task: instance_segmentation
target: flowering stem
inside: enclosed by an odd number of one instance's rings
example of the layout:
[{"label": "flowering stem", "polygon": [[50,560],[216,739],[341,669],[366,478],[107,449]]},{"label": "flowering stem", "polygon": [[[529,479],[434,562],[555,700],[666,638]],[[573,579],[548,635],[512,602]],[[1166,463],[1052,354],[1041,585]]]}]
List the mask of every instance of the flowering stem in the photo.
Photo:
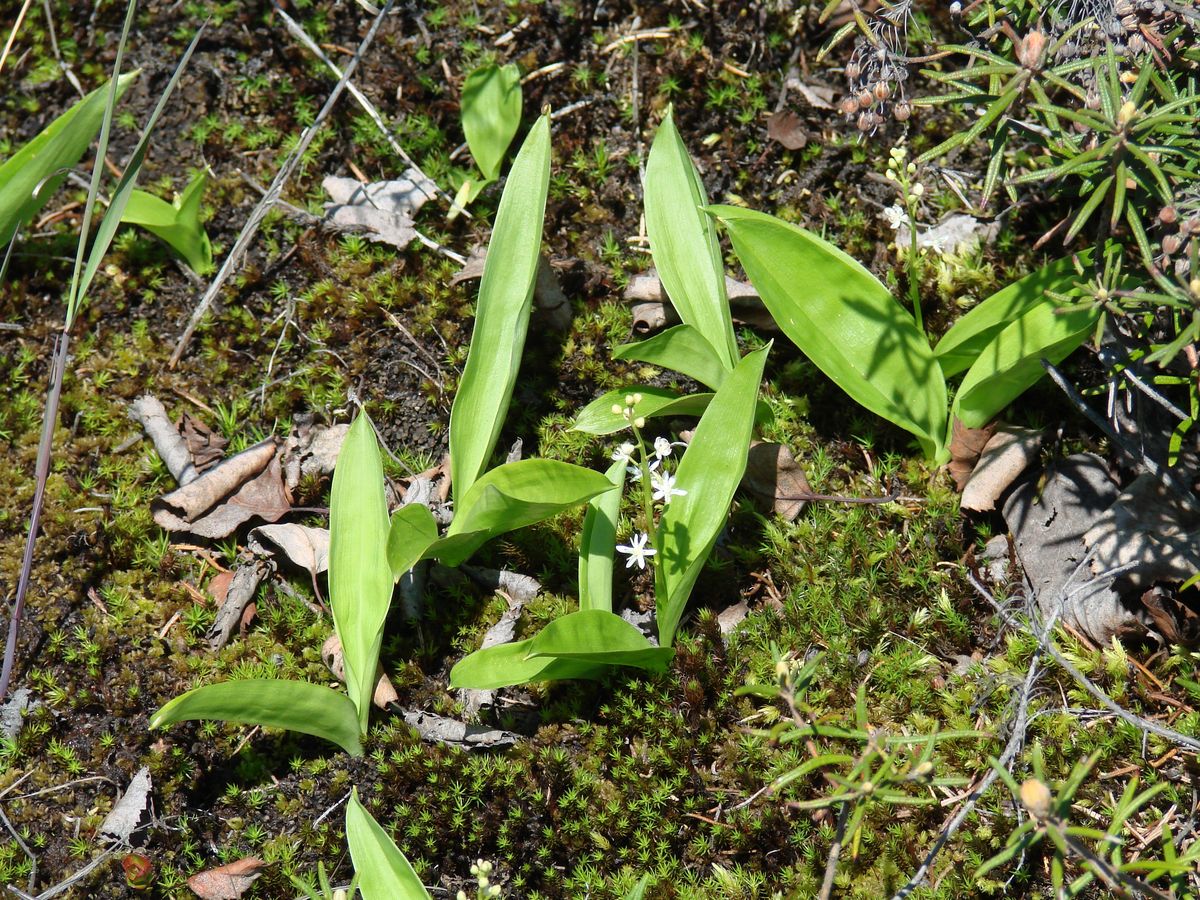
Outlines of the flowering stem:
[{"label": "flowering stem", "polygon": [[916,202],[910,201],[909,206],[909,223],[910,245],[907,263],[907,275],[909,296],[913,309],[914,319],[918,329],[923,333],[923,319],[919,292],[920,266],[916,220]]},{"label": "flowering stem", "polygon": [[644,526],[644,530],[648,537],[649,544],[658,552],[659,548],[657,541],[653,510],[653,503],[651,489],[651,474],[644,440],[636,424],[631,422],[630,426],[633,432],[638,452],[641,475],[639,481],[641,489]]}]

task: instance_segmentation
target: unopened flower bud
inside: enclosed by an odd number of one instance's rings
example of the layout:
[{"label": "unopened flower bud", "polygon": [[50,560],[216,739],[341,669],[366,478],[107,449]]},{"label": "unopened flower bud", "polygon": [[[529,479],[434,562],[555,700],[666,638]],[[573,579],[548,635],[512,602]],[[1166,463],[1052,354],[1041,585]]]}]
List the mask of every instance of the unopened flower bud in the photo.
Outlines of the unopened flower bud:
[{"label": "unopened flower bud", "polygon": [[1200,301],[1200,277],[1192,278],[1189,284],[1189,290],[1193,298]]},{"label": "unopened flower bud", "polygon": [[913,174],[917,171],[917,167],[915,163],[909,163],[907,167],[907,171],[909,174]]},{"label": "unopened flower bud", "polygon": [[1021,803],[1034,818],[1043,819],[1047,817],[1051,811],[1053,801],[1053,797],[1048,787],[1041,781],[1037,779],[1028,779],[1020,786],[1020,795]]},{"label": "unopened flower bud", "polygon": [[910,191],[913,197],[920,198],[924,192],[924,186],[919,181],[911,186]]},{"label": "unopened flower bud", "polygon": [[1027,35],[1020,43],[1017,50],[1018,61],[1025,69],[1035,69],[1040,66],[1046,45],[1046,35],[1036,30]]},{"label": "unopened flower bud", "polygon": [[632,421],[634,426],[639,429],[644,428],[646,421],[644,417],[638,417]]},{"label": "unopened flower bud", "polygon": [[1121,106],[1117,116],[1117,122],[1118,126],[1123,128],[1128,125],[1137,114],[1138,111],[1136,105],[1131,101],[1127,101]]}]

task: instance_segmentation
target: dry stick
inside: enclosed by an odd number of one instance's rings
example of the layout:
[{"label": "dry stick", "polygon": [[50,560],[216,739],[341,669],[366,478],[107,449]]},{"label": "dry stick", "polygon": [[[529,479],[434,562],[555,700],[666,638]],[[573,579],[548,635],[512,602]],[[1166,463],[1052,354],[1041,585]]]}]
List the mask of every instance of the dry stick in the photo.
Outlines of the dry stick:
[{"label": "dry stick", "polygon": [[168,368],[174,369],[184,353],[195,331],[236,266],[241,262],[267,213],[280,197],[283,187],[299,165],[306,150],[345,89],[364,54],[374,39],[384,18],[395,1],[387,0],[315,119],[302,134],[297,145],[276,176],[266,193],[255,208],[217,274],[194,311],[168,362]]},{"label": "dry stick", "polygon": [[32,0],[25,0],[19,12],[2,52],[0,52],[0,70],[2,70],[5,62],[9,55],[25,16],[32,4]]},{"label": "dry stick", "polygon": [[[372,120],[397,155],[424,180],[434,185],[437,194],[452,205],[454,200],[435,183],[425,175],[418,165],[405,151],[386,124],[375,106],[355,84],[347,80],[346,88]],[[342,72],[294,19],[292,19],[277,2],[274,7],[276,13],[280,16],[289,32],[324,63],[337,77],[342,78]],[[472,217],[464,210],[461,214],[466,218]]]},{"label": "dry stick", "polygon": [[0,698],[6,697],[16,656],[16,644],[26,596],[32,572],[34,550],[42,513],[52,451],[52,443],[68,352],[68,337],[65,331],[57,334],[50,378],[47,401],[35,470],[35,490],[27,540],[25,544],[15,603],[10,618],[3,666],[0,672]]},{"label": "dry stick", "polygon": [[845,834],[845,826],[850,813],[851,803],[845,802],[841,807],[836,826],[835,836],[830,848],[823,880],[818,896],[819,900],[828,900],[832,896],[833,884]]},{"label": "dry stick", "polygon": [[[916,871],[905,885],[894,894],[892,900],[902,900],[910,895],[926,879],[937,856],[965,821],[983,795],[999,777],[999,769],[993,766],[954,814],[944,824],[937,839]],[[1033,687],[1037,677],[1039,657],[1043,647],[1039,644],[1032,657],[1023,684],[1009,738],[1004,750],[998,761],[1001,767],[1006,768],[1016,756],[1023,744],[1028,723],[1028,706]],[[992,604],[1003,615],[1002,611],[992,595],[972,577],[972,583]]]}]

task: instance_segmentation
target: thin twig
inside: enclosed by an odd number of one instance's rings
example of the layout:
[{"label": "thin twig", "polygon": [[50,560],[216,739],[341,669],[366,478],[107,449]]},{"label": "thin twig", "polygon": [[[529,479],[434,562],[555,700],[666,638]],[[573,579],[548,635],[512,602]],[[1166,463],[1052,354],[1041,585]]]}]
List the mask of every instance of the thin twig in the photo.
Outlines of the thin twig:
[{"label": "thin twig", "polygon": [[298,167],[307,149],[337,102],[366,51],[374,40],[381,24],[395,0],[387,0],[340,77],[314,121],[305,129],[291,154],[280,169],[268,190],[254,209],[217,274],[194,311],[168,362],[168,368],[174,369],[183,355],[195,331],[236,266],[240,264],[267,213],[275,204],[284,186]]},{"label": "thin twig", "polygon": [[841,804],[834,839],[830,848],[823,880],[818,896],[819,900],[829,900],[832,894],[834,880],[845,834],[845,827],[852,805],[849,801]]},{"label": "thin twig", "polygon": [[12,47],[29,8],[32,4],[32,0],[24,0],[2,52],[0,52],[0,71],[2,71],[5,62],[10,53]]},{"label": "thin twig", "polygon": [[[979,800],[999,777],[999,769],[992,767],[951,817],[943,825],[938,837],[919,867],[906,884],[893,895],[893,900],[902,900],[910,895],[927,877],[935,859],[974,809]],[[1007,768],[1023,746],[1028,722],[1028,705],[1038,673],[1039,657],[1042,649],[1040,645],[1033,653],[1022,687],[1008,742],[998,761],[1002,767]],[[976,589],[981,590],[1002,616],[1003,612],[989,591],[980,584]]]},{"label": "thin twig", "polygon": [[0,819],[19,847],[25,854],[29,860],[31,865],[31,869],[27,885],[27,891],[32,892],[35,888],[37,876],[37,857],[28,847],[17,832],[4,812],[0,807]]},{"label": "thin twig", "polygon": [[[430,179],[423,172],[417,163],[407,154],[385,122],[375,106],[356,85],[347,80],[346,89],[372,120],[397,155],[425,181],[431,183],[439,196],[453,204],[453,199]],[[289,32],[324,63],[339,79],[343,76],[342,72],[294,19],[289,16],[277,2],[274,7],[276,13],[280,16]],[[469,214],[463,211],[464,217],[470,218]]]}]

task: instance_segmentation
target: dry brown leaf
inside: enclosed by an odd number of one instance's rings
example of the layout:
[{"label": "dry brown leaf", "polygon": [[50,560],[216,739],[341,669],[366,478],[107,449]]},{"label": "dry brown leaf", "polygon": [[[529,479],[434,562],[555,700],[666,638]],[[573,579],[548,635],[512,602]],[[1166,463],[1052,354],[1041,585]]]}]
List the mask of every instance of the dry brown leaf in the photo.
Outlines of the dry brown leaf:
[{"label": "dry brown leaf", "polygon": [[988,440],[969,479],[964,487],[960,505],[962,509],[979,512],[994,510],[1002,494],[1013,484],[1020,475],[1036,461],[1042,444],[1043,434],[1041,430],[1004,425]]},{"label": "dry brown leaf", "polygon": [[787,110],[781,110],[770,115],[767,120],[767,137],[790,150],[802,149],[807,143],[808,137],[801,120],[795,113]]},{"label": "dry brown leaf", "polygon": [[330,535],[328,529],[306,526],[295,523],[287,523],[260,526],[251,530],[247,538],[255,551],[267,552],[276,550],[284,556],[294,565],[309,572],[313,578],[327,571],[330,545]]},{"label": "dry brown leaf", "polygon": [[774,512],[789,521],[794,521],[807,503],[806,495],[811,494],[811,489],[802,470],[796,462],[789,448],[781,444],[755,441],[751,444],[745,473],[742,480],[742,486],[754,499],[761,509]]},{"label": "dry brown leaf", "polygon": [[969,479],[987,442],[996,431],[996,422],[990,423],[983,428],[976,429],[968,428],[956,417],[953,423],[951,439],[949,449],[951,459],[947,466],[949,472],[955,482],[957,490],[961,493]]},{"label": "dry brown leaf", "polygon": [[185,412],[182,417],[178,429],[188,449],[197,470],[202,472],[210,468],[222,458],[229,442],[219,433],[214,431],[201,421]]},{"label": "dry brown leaf", "polygon": [[225,865],[204,871],[188,879],[188,887],[202,900],[239,900],[261,874],[265,865],[264,861],[256,857],[246,857]]},{"label": "dry brown leaf", "polygon": [[1156,477],[1144,473],[1133,480],[1105,513],[1096,519],[1082,539],[1093,552],[1092,571],[1099,575],[1111,569],[1122,568],[1122,579],[1139,588],[1148,588],[1156,581],[1181,583],[1200,570],[1200,544],[1197,540],[1198,517]]},{"label": "dry brown leaf", "polygon": [[155,522],[167,531],[181,531],[209,538],[224,538],[245,522],[257,517],[270,522],[275,522],[291,509],[284,485],[274,439],[270,438],[210,469],[194,481],[152,502],[152,512]]},{"label": "dry brown leaf", "polygon": [[402,250],[417,237],[413,217],[425,202],[436,193],[436,187],[427,179],[410,168],[402,179],[364,184],[356,179],[333,176],[326,177],[321,185],[330,196],[333,202],[327,204],[327,222],[335,228],[354,231],[362,231],[370,241],[388,243]]},{"label": "dry brown leaf", "polygon": [[788,81],[789,88],[797,91],[812,106],[817,109],[830,110],[834,109],[833,99],[835,94],[834,88],[820,84],[808,84],[797,79]]},{"label": "dry brown leaf", "polygon": [[128,843],[134,831],[149,819],[150,793],[153,786],[149,768],[144,766],[135,774],[126,790],[105,818],[99,829],[99,834],[106,839],[122,843]]},{"label": "dry brown leaf", "polygon": [[[332,674],[341,682],[345,682],[344,654],[338,634],[334,633],[324,642],[321,653],[323,661]],[[377,670],[377,681],[373,696],[373,704],[382,709],[386,709],[392,704],[398,702],[398,694],[386,673],[380,663]]]},{"label": "dry brown leaf", "polygon": [[225,602],[227,594],[235,573],[231,570],[226,570],[218,573],[210,580],[206,588],[207,592],[218,608]]}]

